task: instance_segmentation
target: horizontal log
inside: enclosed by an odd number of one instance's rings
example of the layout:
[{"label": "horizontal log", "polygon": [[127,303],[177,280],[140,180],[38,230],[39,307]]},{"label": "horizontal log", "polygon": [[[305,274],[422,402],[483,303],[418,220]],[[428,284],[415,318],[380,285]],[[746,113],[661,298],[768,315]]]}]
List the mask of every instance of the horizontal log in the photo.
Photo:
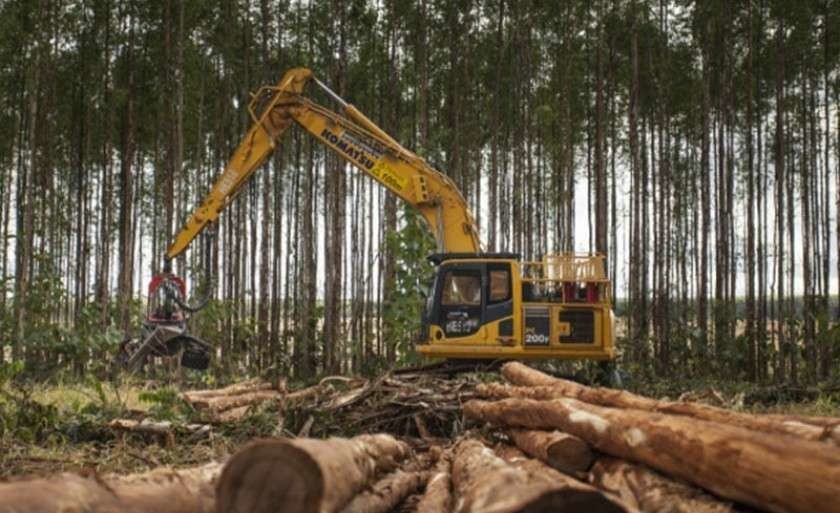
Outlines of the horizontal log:
[{"label": "horizontal log", "polygon": [[689,416],[708,421],[724,423],[764,432],[782,434],[815,441],[824,441],[840,447],[840,426],[831,422],[821,425],[806,422],[804,417],[774,415],[770,416],[740,412],[699,403],[680,401],[661,401],[641,396],[622,390],[586,386],[567,380],[552,377],[517,362],[512,362],[503,366],[503,373],[513,383],[527,388],[505,390],[503,385],[491,383],[477,386],[477,391],[481,396],[500,397],[527,397],[535,399],[544,399],[570,397],[594,404],[612,407],[636,409]]},{"label": "horizontal log", "polygon": [[306,439],[287,439],[263,440],[252,443],[235,454],[225,466],[217,488],[217,513],[273,513],[282,512],[333,513],[341,510],[360,492],[373,483],[377,476],[396,468],[398,461],[405,459],[409,453],[408,446],[388,435],[362,435],[350,439],[332,438],[326,440]]},{"label": "horizontal log", "polygon": [[208,410],[216,413],[230,409],[262,402],[274,399],[279,399],[284,396],[281,392],[274,390],[256,390],[235,395],[214,397],[197,399],[191,403],[197,410]]},{"label": "horizontal log", "polygon": [[641,463],[668,474],[679,477],[723,497],[774,512],[799,512],[830,511],[836,504],[836,497],[840,497],[840,451],[823,444],[786,437],[771,436],[737,427],[676,415],[668,415],[640,410],[605,408],[569,398],[552,400],[506,399],[494,402],[470,401],[463,406],[466,417],[493,423],[501,426],[534,429],[559,429],[579,437],[604,453]]},{"label": "horizontal log", "polygon": [[625,502],[647,513],[732,513],[736,511],[731,503],[722,501],[686,483],[668,478],[643,466],[608,457],[601,457],[593,465],[590,472],[590,483],[599,488],[619,497]]},{"label": "horizontal log", "polygon": [[194,390],[186,391],[182,393],[182,397],[191,402],[195,400],[234,395],[255,391],[277,389],[272,383],[256,378],[237,383],[221,388],[216,389]]},{"label": "horizontal log", "polygon": [[200,467],[180,470],[161,469],[139,475],[116,477],[83,476],[74,474],[64,474],[44,479],[30,479],[0,483],[0,513],[65,513],[73,511],[89,513],[112,513],[116,512],[133,513],[210,513],[215,511],[214,493],[213,486],[223,466],[219,463],[212,463]]},{"label": "horizontal log", "polygon": [[581,484],[571,485],[569,481],[559,481],[539,473],[533,473],[503,460],[480,441],[467,439],[458,442],[453,451],[452,474],[453,487],[458,498],[455,513],[487,513],[586,512],[593,513],[629,511],[594,488]]},{"label": "horizontal log", "polygon": [[415,492],[423,486],[429,478],[429,472],[422,470],[408,470],[398,469],[379,480],[370,489],[358,494],[342,509],[342,513],[386,513],[390,511],[411,494]]},{"label": "horizontal log", "polygon": [[547,431],[514,429],[509,431],[509,436],[517,447],[532,457],[539,459],[553,468],[565,473],[573,475],[588,471],[593,461],[593,454],[588,444],[578,437],[558,431]]}]

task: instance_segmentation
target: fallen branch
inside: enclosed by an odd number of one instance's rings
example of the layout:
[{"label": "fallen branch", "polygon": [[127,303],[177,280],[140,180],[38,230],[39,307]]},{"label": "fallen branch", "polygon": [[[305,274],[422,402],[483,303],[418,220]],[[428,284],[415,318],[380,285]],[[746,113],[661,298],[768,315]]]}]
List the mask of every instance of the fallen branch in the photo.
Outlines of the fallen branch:
[{"label": "fallen branch", "polygon": [[621,458],[643,463],[653,468],[684,479],[721,496],[774,512],[799,512],[828,511],[836,505],[836,497],[840,496],[840,452],[823,444],[790,438],[780,438],[735,427],[681,416],[601,407],[568,398],[548,401],[521,399],[507,399],[495,402],[471,401],[465,404],[464,412],[467,417],[509,427],[522,427],[532,429],[558,429],[580,437],[602,452]]}]

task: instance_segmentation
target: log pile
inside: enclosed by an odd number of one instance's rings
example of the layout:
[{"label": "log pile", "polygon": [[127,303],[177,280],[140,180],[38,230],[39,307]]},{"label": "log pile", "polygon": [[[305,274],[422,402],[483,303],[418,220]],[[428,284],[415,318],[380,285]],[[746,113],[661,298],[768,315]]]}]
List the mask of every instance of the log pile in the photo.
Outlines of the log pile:
[{"label": "log pile", "polygon": [[663,512],[682,511],[718,512],[735,511],[738,503],[767,512],[795,512],[834,511],[840,492],[840,452],[836,438],[839,422],[835,419],[748,414],[685,401],[663,402],[618,390],[589,387],[549,376],[519,363],[506,363],[501,372],[510,384],[481,384],[475,389],[483,399],[464,404],[464,416],[508,430],[511,441],[528,454],[561,471],[581,476],[583,469],[567,467],[582,454],[570,441],[562,451],[560,440],[577,440],[598,453],[588,471],[587,482],[643,511]]},{"label": "log pile", "polygon": [[[836,512],[840,488],[840,450],[833,435],[838,419],[746,414],[686,401],[659,401],[624,391],[589,387],[552,377],[518,363],[507,363],[501,370],[508,383],[480,383],[474,375],[447,380],[419,374],[385,375],[371,381],[334,377],[290,393],[284,386],[254,380],[215,391],[186,392],[183,397],[204,413],[242,419],[252,407],[269,402],[283,406],[276,414],[307,419],[298,436],[253,440],[224,460],[181,470],[161,469],[133,476],[64,475],[0,483],[0,513],[35,512],[224,513],[514,513],[565,512],[647,513]],[[172,427],[164,422],[112,421],[110,429],[165,437]],[[326,438],[320,425],[326,420],[348,431],[381,433]],[[244,407],[246,413],[230,413]]]}]

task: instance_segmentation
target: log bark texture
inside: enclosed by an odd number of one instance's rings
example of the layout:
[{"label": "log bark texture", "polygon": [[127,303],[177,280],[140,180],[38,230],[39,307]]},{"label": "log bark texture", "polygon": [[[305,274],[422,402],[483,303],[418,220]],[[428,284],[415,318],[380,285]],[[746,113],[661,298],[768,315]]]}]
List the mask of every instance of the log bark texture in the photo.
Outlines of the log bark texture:
[{"label": "log bark texture", "polygon": [[62,474],[51,478],[23,480],[0,483],[0,513],[63,513],[74,512],[97,513],[210,513],[215,511],[214,492],[213,487],[222,467],[220,463],[213,463],[191,469],[179,470],[160,469],[148,473],[130,476],[101,478],[97,476],[84,476],[73,474]]},{"label": "log bark texture", "polygon": [[184,399],[190,402],[200,399],[205,399],[238,395],[251,392],[268,390],[285,391],[285,379],[281,380],[277,385],[258,379],[253,379],[237,383],[218,389],[197,390],[185,391],[182,395]]},{"label": "log bark texture", "polygon": [[560,471],[569,474],[574,474],[588,471],[593,461],[593,454],[588,444],[578,437],[558,431],[547,431],[514,429],[509,431],[509,435],[519,449]]},{"label": "log bark texture", "polygon": [[261,440],[251,444],[234,455],[224,468],[217,489],[218,513],[260,513],[295,512],[332,513],[340,511],[361,491],[374,482],[378,475],[397,468],[397,462],[406,458],[409,453],[408,446],[388,435],[363,435],[348,439],[331,438],[326,440],[306,439],[284,440]]},{"label": "log bark texture", "polygon": [[451,513],[453,501],[452,496],[451,473],[451,453],[447,452],[441,456],[435,469],[428,479],[424,493],[416,509],[417,512],[428,513]]},{"label": "log bark texture", "polygon": [[736,511],[730,503],[722,501],[688,484],[665,477],[645,467],[609,457],[602,457],[595,462],[590,472],[590,483],[599,488],[620,497],[623,501],[647,513],[732,513]]},{"label": "log bark texture", "polygon": [[638,410],[628,410],[600,407],[569,398],[546,401],[507,399],[495,402],[471,401],[464,405],[465,416],[504,426],[534,429],[559,429],[582,438],[598,450],[617,457],[642,463],[668,474],[679,477],[721,496],[773,512],[796,512],[831,511],[840,495],[840,451],[823,444],[790,438],[776,437],[736,427],[675,415],[668,415]]},{"label": "log bark texture", "polygon": [[600,492],[586,485],[572,486],[565,482],[533,474],[502,459],[480,441],[467,439],[458,442],[454,450],[452,469],[452,483],[458,499],[454,509],[455,513],[553,513],[586,511],[590,513],[611,512],[623,512],[628,511]]},{"label": "log bark texture", "polygon": [[794,416],[750,414],[693,402],[679,401],[661,401],[641,396],[622,390],[587,386],[567,380],[553,377],[517,362],[509,362],[502,367],[502,373],[511,383],[531,388],[504,390],[504,385],[494,384],[479,385],[476,390],[480,395],[498,397],[527,397],[535,399],[570,397],[594,404],[611,407],[636,409],[689,416],[704,420],[723,423],[764,432],[782,434],[815,441],[824,441],[840,447],[840,425],[833,418],[820,421],[808,417]]},{"label": "log bark texture", "polygon": [[279,399],[284,396],[281,392],[273,390],[258,390],[229,396],[218,396],[206,398],[199,398],[192,401],[193,406],[199,410],[209,410],[212,412],[219,412],[243,406],[249,405],[274,399]]},{"label": "log bark texture", "polygon": [[371,489],[358,494],[342,509],[342,513],[386,513],[390,511],[407,497],[422,487],[429,477],[429,472],[421,470],[413,471],[405,471],[399,468],[374,484]]}]

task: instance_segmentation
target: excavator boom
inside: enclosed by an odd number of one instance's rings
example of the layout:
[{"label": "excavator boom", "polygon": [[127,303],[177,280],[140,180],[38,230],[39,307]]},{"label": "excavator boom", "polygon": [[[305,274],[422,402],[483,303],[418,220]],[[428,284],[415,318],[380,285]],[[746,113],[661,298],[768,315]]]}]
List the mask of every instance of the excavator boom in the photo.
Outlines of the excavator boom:
[{"label": "excavator boom", "polygon": [[[357,167],[405,201],[419,210],[428,223],[437,243],[438,251],[476,253],[480,251],[478,232],[473,218],[460,191],[449,178],[431,167],[420,157],[404,148],[360,112],[314,78],[310,70],[297,68],[287,72],[276,87],[262,88],[248,107],[254,123],[201,205],[192,215],[167,251],[167,258],[171,260],[183,252],[208,223],[213,222],[275,149],[279,141],[292,124],[296,123],[346,161]],[[334,112],[303,96],[304,88],[311,82],[315,82],[340,104],[344,115]],[[267,91],[271,96],[259,116],[255,115],[254,108]]]}]

